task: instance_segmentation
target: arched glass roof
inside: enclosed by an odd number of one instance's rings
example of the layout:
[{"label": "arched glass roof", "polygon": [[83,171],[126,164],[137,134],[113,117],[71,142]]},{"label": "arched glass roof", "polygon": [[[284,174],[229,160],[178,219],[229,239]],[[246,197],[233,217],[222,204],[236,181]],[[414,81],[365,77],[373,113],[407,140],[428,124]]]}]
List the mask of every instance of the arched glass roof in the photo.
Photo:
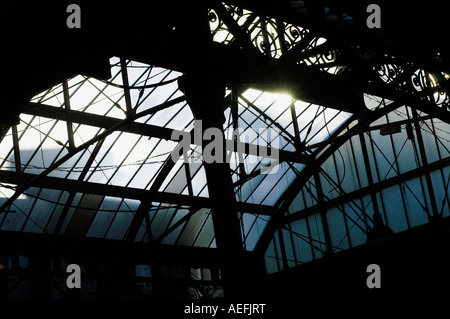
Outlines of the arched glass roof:
[{"label": "arched glass roof", "polygon": [[[8,211],[1,215],[1,230],[70,235],[125,240],[142,198],[148,190],[168,195],[153,201],[134,241],[154,240],[167,244],[214,247],[214,234],[209,206],[193,208],[192,202],[206,200],[208,196],[205,173],[201,161],[185,163],[181,160],[173,163],[171,156],[178,144],[169,138],[173,130],[190,132],[193,128],[193,115],[176,82],[181,73],[128,60],[124,68],[119,58],[110,58],[112,79],[105,81],[78,75],[33,97],[29,106],[20,117],[20,124],[8,131],[2,140],[1,159],[5,180],[14,181],[18,172],[29,179],[43,175],[16,199]],[[249,88],[238,91],[237,106],[226,106],[224,130],[226,138],[232,138],[235,127],[239,128],[242,142],[264,144],[286,152],[295,152],[295,134],[291,108],[296,115],[298,134],[307,147],[327,139],[332,132],[350,118],[351,114],[296,100],[284,93],[271,93]],[[266,159],[246,153],[243,163],[238,163],[235,151],[230,164],[238,202],[252,204],[250,211],[242,210],[240,215],[245,247],[252,251],[271,214],[257,214],[257,205],[273,206],[293,180],[296,171],[301,171],[306,165],[300,161],[280,164],[269,174],[255,174]],[[178,99],[177,103],[138,119],[127,126],[115,130],[107,131],[115,124],[126,119],[127,107],[127,93],[134,112],[139,113]],[[2,182],[3,203],[15,192],[16,184]],[[76,148],[103,134],[103,138],[90,144],[63,162],[57,162]],[[258,134],[270,128],[273,132],[269,139],[261,139]],[[192,145],[189,155],[192,159],[199,154],[199,146]],[[129,82],[129,90],[124,89],[124,69]],[[226,99],[230,99],[231,91],[227,91]]]}]

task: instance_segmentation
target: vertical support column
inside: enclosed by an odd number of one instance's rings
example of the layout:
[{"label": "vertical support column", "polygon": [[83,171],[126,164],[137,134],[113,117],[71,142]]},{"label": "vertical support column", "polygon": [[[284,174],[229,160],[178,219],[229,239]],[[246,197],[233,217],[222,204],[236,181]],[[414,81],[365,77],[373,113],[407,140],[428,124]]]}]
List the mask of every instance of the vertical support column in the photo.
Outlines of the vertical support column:
[{"label": "vertical support column", "polygon": [[191,177],[189,163],[184,163],[184,167],[186,178],[187,185],[188,191],[189,196],[193,196],[192,175]]},{"label": "vertical support column", "polygon": [[241,295],[244,289],[245,274],[243,259],[243,248],[235,197],[230,168],[226,160],[225,138],[222,127],[225,120],[223,113],[223,101],[225,94],[225,85],[221,83],[199,78],[198,76],[185,75],[179,82],[180,89],[184,92],[195,117],[197,126],[195,132],[202,135],[193,138],[200,138],[204,147],[210,141],[202,139],[206,130],[213,129],[220,133],[220,137],[215,137],[221,141],[214,140],[215,145],[223,145],[222,151],[223,157],[219,160],[203,162],[207,181],[209,194],[212,204],[212,216],[215,233],[215,239],[220,258],[225,297],[233,297]]},{"label": "vertical support column", "polygon": [[67,81],[63,81],[62,85],[63,85],[64,106],[66,111],[66,120],[67,130],[69,145],[69,149],[71,150],[75,148],[74,138],[73,131],[71,116],[70,98],[68,85]]},{"label": "vertical support column", "polygon": [[287,259],[286,249],[284,241],[283,230],[281,226],[279,229],[278,227],[278,235],[281,252],[282,259],[283,265],[283,269],[281,270],[285,270],[289,268],[289,265]]},{"label": "vertical support column", "polygon": [[319,204],[320,216],[321,216],[322,224],[323,229],[325,238],[326,249],[325,255],[329,255],[333,253],[331,242],[330,234],[328,224],[326,217],[326,209],[324,205],[325,202],[324,199],[320,177],[318,172],[316,171],[314,174],[314,179],[316,187],[318,204]]},{"label": "vertical support column", "polygon": [[300,130],[298,124],[297,117],[295,109],[294,101],[292,101],[289,107],[290,107],[291,115],[293,123],[295,138],[295,146],[298,151],[300,150],[301,142],[300,134]]},{"label": "vertical support column", "polygon": [[[236,134],[235,138],[234,143],[235,150],[237,150],[239,154],[238,146],[239,147],[237,143],[240,141],[239,123],[238,108],[239,108],[238,104],[239,104],[238,100],[239,90],[237,86],[233,85],[232,87],[230,107],[233,125],[233,129]],[[240,155],[238,155],[239,162],[238,167],[239,165],[239,170],[240,178],[246,181],[247,175],[244,163],[241,159]]]},{"label": "vertical support column", "polygon": [[425,173],[424,173],[428,191],[430,199],[432,211],[433,213],[432,218],[436,218],[440,217],[438,207],[436,202],[436,198],[431,178],[430,173],[427,157],[424,145],[423,138],[419,123],[417,112],[415,109],[412,109],[412,112],[417,139],[420,155],[422,161],[422,165],[425,169]]},{"label": "vertical support column", "polygon": [[[376,195],[374,191],[370,191],[370,194],[374,211],[373,220],[373,225],[372,229],[368,232],[367,237],[367,241],[371,241],[381,237],[391,236],[394,234],[392,230],[387,227],[383,222],[382,217],[380,213]],[[359,133],[359,137],[361,145],[366,173],[368,181],[369,186],[372,190],[374,184],[371,169],[370,163],[368,155],[367,146],[363,133]]]},{"label": "vertical support column", "polygon": [[[203,146],[210,141],[203,141],[204,133],[208,128],[220,133],[214,138],[215,145],[223,145],[221,160],[203,161],[210,199],[212,203],[212,218],[217,249],[220,256],[221,279],[223,284],[225,298],[244,296],[250,287],[249,279],[257,276],[253,262],[244,262],[244,252],[233,184],[229,165],[226,161],[226,146],[223,128],[225,120],[224,111],[225,82],[220,80],[222,71],[218,63],[219,59],[212,45],[213,43],[208,20],[208,9],[202,2],[190,2],[183,5],[180,9],[185,13],[177,23],[176,30],[184,41],[179,44],[185,48],[189,61],[185,75],[178,80],[179,87],[185,94],[187,101],[193,112],[196,123],[194,129],[194,138],[201,139]],[[214,8],[219,10],[222,16],[229,17],[228,13],[221,4]],[[238,34],[243,35],[240,29],[236,28]],[[231,19],[230,24],[238,25]],[[189,54],[193,51],[193,47],[195,54]]]},{"label": "vertical support column", "polygon": [[126,106],[126,109],[127,117],[131,116],[135,113],[132,106],[130,92],[128,75],[127,68],[126,60],[124,58],[120,58],[121,71],[124,90],[124,94]]},{"label": "vertical support column", "polygon": [[15,165],[16,173],[20,174],[22,172],[21,161],[20,152],[18,135],[17,126],[15,125],[12,126],[12,131],[13,143],[14,153]]}]

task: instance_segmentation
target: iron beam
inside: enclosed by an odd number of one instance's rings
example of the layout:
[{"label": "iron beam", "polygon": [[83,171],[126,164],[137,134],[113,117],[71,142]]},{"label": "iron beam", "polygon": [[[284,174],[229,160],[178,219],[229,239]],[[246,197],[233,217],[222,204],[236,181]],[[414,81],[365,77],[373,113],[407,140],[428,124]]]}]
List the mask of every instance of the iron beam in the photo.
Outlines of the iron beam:
[{"label": "iron beam", "polygon": [[[127,187],[108,185],[98,183],[74,180],[45,176],[34,182],[32,187],[38,187],[61,190],[71,192],[76,192],[99,195],[140,200],[147,198],[155,202],[167,203],[177,205],[202,207],[207,208],[212,208],[214,202],[209,198],[192,196],[180,194],[157,192],[149,193],[149,190]],[[271,206],[265,205],[259,205],[241,202],[236,203],[238,211],[252,214],[269,215],[274,215],[277,209]],[[17,184],[34,179],[37,175],[26,173],[19,174],[12,171],[0,170],[0,182],[4,183]]]},{"label": "iron beam", "polygon": [[[118,127],[117,131],[164,139],[167,140],[172,140],[172,135],[180,136],[181,131],[144,123],[134,122],[130,122],[125,125]],[[284,150],[261,146],[250,143],[242,142],[243,146],[242,148],[243,153],[258,156],[258,151],[263,154],[272,154],[279,154],[280,161],[286,160],[297,163],[307,163],[311,161],[311,157],[305,154],[297,152],[293,152]],[[94,114],[71,110],[70,114],[72,122],[92,126],[108,129],[119,124],[122,120],[110,117],[102,116]],[[68,116],[62,108],[36,103],[30,102],[30,107],[23,112],[25,114],[39,116],[66,121]],[[226,139],[225,141],[228,151],[232,149],[237,151],[234,141]],[[192,143],[196,143],[197,139],[191,138]],[[191,136],[195,133],[191,132]]]}]

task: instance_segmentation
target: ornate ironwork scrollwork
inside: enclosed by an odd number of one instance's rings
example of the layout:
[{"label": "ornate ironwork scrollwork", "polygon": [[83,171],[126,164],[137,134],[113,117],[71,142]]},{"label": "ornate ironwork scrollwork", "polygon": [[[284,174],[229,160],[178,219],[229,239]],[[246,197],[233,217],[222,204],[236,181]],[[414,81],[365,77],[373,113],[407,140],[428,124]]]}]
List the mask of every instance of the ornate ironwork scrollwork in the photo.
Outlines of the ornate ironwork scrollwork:
[{"label": "ornate ironwork scrollwork", "polygon": [[254,26],[254,30],[252,33],[252,40],[255,46],[263,53],[273,58],[277,58],[281,56],[282,52],[281,51],[280,36],[279,38],[276,22],[272,19],[259,18]]},{"label": "ornate ironwork scrollwork", "polygon": [[[250,11],[229,5],[225,5],[228,12],[238,25],[242,27],[249,36],[253,44],[260,52],[273,58],[278,58],[283,54],[282,47],[288,50],[303,39],[309,30],[287,23],[278,21],[274,19],[263,17],[259,17]],[[214,10],[210,9],[208,15],[211,31],[214,40],[223,43],[229,43],[233,41],[234,37]]]},{"label": "ornate ironwork scrollwork", "polygon": [[220,42],[226,44],[231,42],[233,38],[232,34],[231,34],[226,26],[223,22],[224,21],[220,20],[217,14],[214,10],[210,9],[208,13],[208,16],[211,33],[215,41]]},{"label": "ornate ironwork scrollwork", "polygon": [[433,74],[421,69],[414,72],[411,78],[411,83],[414,88],[417,92],[424,92],[427,99],[437,105],[448,109],[450,103],[450,99],[449,94],[441,89],[439,83],[439,79],[445,77],[445,74]]},{"label": "ornate ironwork scrollwork", "polygon": [[290,49],[291,48],[296,44],[304,40],[305,40],[305,36],[309,33],[309,30],[304,28],[299,27],[291,24],[285,24],[284,35],[284,37],[286,49]]},{"label": "ornate ironwork scrollwork", "polygon": [[[331,64],[336,61],[338,55],[338,51],[333,49],[329,49],[323,51],[319,53],[312,54],[312,55],[305,59],[305,64],[310,65],[319,66],[321,70],[334,74],[339,70],[336,66],[332,66]],[[326,39],[319,37],[315,37],[308,46],[306,50],[310,50],[312,51],[321,45],[326,42]]]},{"label": "ornate ironwork scrollwork", "polygon": [[374,67],[374,69],[378,76],[382,81],[386,83],[390,83],[402,72],[399,66],[391,64],[379,64]]},{"label": "ornate ironwork scrollwork", "polygon": [[[393,82],[397,80],[394,87],[399,90],[411,93],[421,93],[420,96],[436,104],[437,105],[448,109],[450,105],[450,97],[448,93],[442,90],[439,84],[442,79],[446,77],[446,75],[442,73],[436,74],[429,73],[428,71],[422,69],[418,69],[407,76],[405,72],[411,72],[412,65],[411,64],[404,66],[396,64],[378,64],[373,67],[373,70],[380,80],[386,84],[393,84]],[[366,104],[369,108],[373,109],[373,100],[370,107],[366,102]],[[378,105],[381,106],[383,101]],[[403,77],[399,78],[402,74]]]}]

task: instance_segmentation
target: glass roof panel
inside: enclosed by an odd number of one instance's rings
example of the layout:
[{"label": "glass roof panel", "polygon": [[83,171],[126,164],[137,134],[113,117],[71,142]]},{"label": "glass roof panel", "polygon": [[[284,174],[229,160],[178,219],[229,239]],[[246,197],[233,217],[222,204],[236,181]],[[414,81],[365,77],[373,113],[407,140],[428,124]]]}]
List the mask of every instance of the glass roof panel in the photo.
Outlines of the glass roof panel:
[{"label": "glass roof panel", "polygon": [[[35,96],[32,102],[49,108],[46,117],[23,113],[18,127],[18,140],[21,158],[20,164],[24,172],[36,175],[51,167],[48,177],[87,183],[84,192],[77,192],[62,183],[53,191],[38,187],[30,188],[10,207],[18,207],[22,210],[16,215],[2,213],[2,226],[21,231],[57,232],[82,236],[124,240],[142,203],[126,190],[131,189],[192,197],[208,198],[207,180],[202,162],[193,160],[186,165],[181,159],[172,164],[170,156],[178,143],[166,139],[173,129],[188,132],[192,130],[194,119],[189,105],[184,101],[137,118],[133,122],[142,126],[122,126],[117,129],[109,130],[119,120],[126,121],[127,112],[142,112],[184,95],[179,89],[177,81],[182,73],[152,65],[114,57],[110,59],[112,78],[106,81],[79,75],[67,80],[68,92],[61,83]],[[296,134],[308,146],[326,139],[349,118],[350,114],[297,100],[285,92],[275,93],[249,88],[237,91],[237,105],[225,108],[225,138],[232,140],[237,130],[241,142],[294,153]],[[174,197],[171,202],[153,201],[147,217],[143,218],[134,240],[141,241],[154,240],[167,244],[209,247],[215,247],[214,232],[210,208],[180,205]],[[267,158],[262,154],[243,154],[243,162],[239,161],[238,152],[231,152],[230,163],[237,201],[274,206],[305,165],[294,161],[275,165],[270,174],[258,174],[258,169],[276,161],[275,157]],[[256,19],[252,12],[233,12],[239,24],[248,27],[258,48],[277,58],[280,54],[280,43],[274,28],[275,21]],[[270,217],[241,211],[239,217],[242,227],[243,244],[246,249],[253,250]],[[14,170],[16,162],[14,156],[13,134],[10,130],[2,142],[2,170]],[[288,43],[292,46],[307,34],[307,30],[284,24]],[[221,23],[214,32],[215,41],[233,41],[225,25]],[[69,108],[78,115],[72,118],[52,118],[59,108],[67,113]],[[107,189],[97,185],[122,188],[124,194],[122,198],[112,196]],[[69,127],[73,133],[73,147],[86,146],[81,151],[71,154]],[[190,157],[197,157],[201,151],[199,146],[191,144]],[[260,39],[268,31],[271,43],[268,48]],[[5,183],[1,188],[6,198],[11,191]],[[88,194],[90,185],[95,185],[94,194]],[[225,98],[229,100],[233,91],[229,89]],[[65,105],[68,96],[71,105]],[[24,197],[30,199],[25,206]],[[103,117],[101,124],[96,116]],[[296,124],[300,132],[294,132]]]}]

